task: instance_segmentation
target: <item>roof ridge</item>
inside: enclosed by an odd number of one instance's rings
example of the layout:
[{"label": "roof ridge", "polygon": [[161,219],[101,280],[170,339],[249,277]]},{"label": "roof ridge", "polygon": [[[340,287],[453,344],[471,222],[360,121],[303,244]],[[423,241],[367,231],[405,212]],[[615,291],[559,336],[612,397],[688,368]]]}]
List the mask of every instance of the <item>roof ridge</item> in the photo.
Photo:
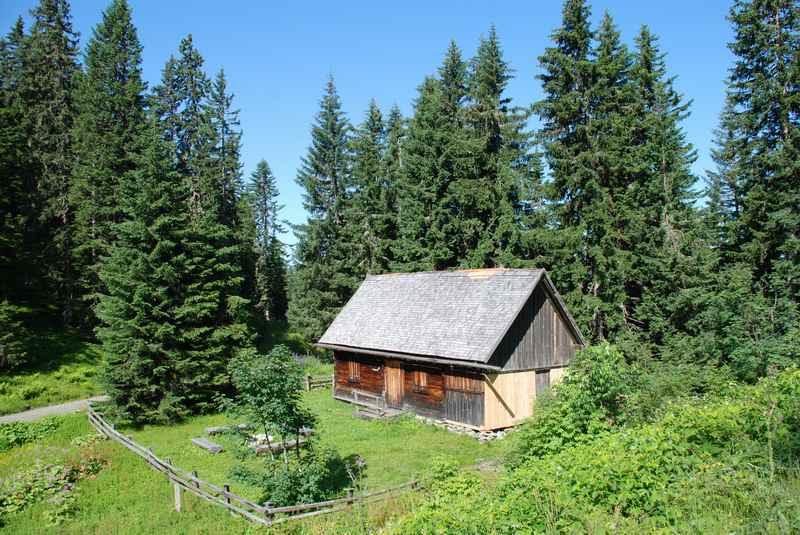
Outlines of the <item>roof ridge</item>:
[{"label": "roof ridge", "polygon": [[546,271],[544,268],[465,268],[463,269],[434,270],[426,271],[402,272],[390,272],[378,274],[368,274],[366,278],[372,278],[396,276],[401,276],[430,275],[434,274],[441,275],[451,275],[475,273],[481,273],[500,272],[510,274],[528,272],[526,273]]}]

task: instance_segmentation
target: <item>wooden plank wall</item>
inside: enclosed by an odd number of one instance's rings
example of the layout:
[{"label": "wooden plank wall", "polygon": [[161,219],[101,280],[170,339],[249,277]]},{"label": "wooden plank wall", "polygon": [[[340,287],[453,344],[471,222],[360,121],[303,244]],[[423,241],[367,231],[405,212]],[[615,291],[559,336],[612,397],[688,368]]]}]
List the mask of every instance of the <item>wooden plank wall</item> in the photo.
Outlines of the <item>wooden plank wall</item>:
[{"label": "wooden plank wall", "polygon": [[[382,359],[376,358],[371,358],[367,356],[350,353],[336,351],[334,354],[335,362],[335,367],[334,371],[335,379],[335,394],[348,395],[353,390],[357,390],[366,392],[377,395],[383,396],[384,390],[384,380]],[[360,381],[356,383],[349,382],[348,362],[353,361],[358,363],[359,367]]]},{"label": "wooden plank wall", "polygon": [[484,404],[484,383],[482,377],[465,374],[451,373],[444,373],[445,394],[444,405],[444,419],[479,427],[483,426],[485,409]]},{"label": "wooden plank wall", "polygon": [[574,356],[577,343],[564,318],[560,315],[543,287],[539,286],[525,305],[502,341],[491,361],[494,364],[502,366],[505,371],[539,369],[567,365]]},{"label": "wooden plank wall", "polygon": [[[437,418],[441,418],[444,410],[443,402],[445,398],[444,381],[441,369],[430,367],[417,366],[406,363],[405,366],[403,391],[404,401],[404,407],[413,409],[416,414]],[[414,388],[415,372],[421,372],[425,374],[425,386],[421,388]]]},{"label": "wooden plank wall", "polygon": [[509,427],[530,416],[532,411],[536,388],[536,379],[534,370],[513,373],[493,374],[488,375],[484,399],[485,407],[484,428],[493,429]]}]

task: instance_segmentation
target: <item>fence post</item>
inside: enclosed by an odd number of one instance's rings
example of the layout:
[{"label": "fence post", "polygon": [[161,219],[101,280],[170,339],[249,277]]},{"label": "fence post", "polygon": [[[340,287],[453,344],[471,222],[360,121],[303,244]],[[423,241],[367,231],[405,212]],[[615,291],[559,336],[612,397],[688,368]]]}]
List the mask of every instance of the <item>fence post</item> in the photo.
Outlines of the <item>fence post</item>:
[{"label": "fence post", "polygon": [[353,498],[354,492],[352,488],[348,488],[347,491],[347,501],[348,505],[352,505],[354,501]]},{"label": "fence post", "polygon": [[310,391],[311,389],[311,376],[308,374],[306,374],[305,379],[305,389],[306,391]]},{"label": "fence post", "polygon": [[[229,505],[231,504],[231,500],[228,494],[227,493],[230,493],[230,485],[226,484],[223,485],[223,489],[226,493],[225,497],[225,502]],[[235,512],[232,509],[230,512],[231,516],[237,516]]]},{"label": "fence post", "polygon": [[178,483],[174,483],[174,504],[176,512],[181,512],[182,508],[182,489]]}]

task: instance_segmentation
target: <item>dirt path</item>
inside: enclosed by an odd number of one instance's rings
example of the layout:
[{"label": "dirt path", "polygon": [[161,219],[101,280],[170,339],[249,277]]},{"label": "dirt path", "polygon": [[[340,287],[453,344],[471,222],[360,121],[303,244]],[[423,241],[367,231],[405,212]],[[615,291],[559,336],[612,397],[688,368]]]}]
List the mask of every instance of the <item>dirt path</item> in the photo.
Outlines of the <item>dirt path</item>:
[{"label": "dirt path", "polygon": [[65,403],[36,408],[10,415],[0,416],[0,424],[21,421],[33,421],[46,416],[64,414],[84,410],[87,408],[89,401],[106,401],[108,396],[96,396],[91,398],[82,400],[78,400]]}]

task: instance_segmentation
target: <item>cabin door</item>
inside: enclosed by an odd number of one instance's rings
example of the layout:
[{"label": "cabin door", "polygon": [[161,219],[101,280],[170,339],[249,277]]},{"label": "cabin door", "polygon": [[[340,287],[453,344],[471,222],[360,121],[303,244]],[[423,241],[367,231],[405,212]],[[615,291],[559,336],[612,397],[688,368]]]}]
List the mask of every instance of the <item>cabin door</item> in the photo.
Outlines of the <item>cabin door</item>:
[{"label": "cabin door", "polygon": [[386,405],[393,408],[401,408],[403,401],[403,385],[404,381],[403,370],[401,363],[397,361],[387,360],[384,367],[386,396]]}]

